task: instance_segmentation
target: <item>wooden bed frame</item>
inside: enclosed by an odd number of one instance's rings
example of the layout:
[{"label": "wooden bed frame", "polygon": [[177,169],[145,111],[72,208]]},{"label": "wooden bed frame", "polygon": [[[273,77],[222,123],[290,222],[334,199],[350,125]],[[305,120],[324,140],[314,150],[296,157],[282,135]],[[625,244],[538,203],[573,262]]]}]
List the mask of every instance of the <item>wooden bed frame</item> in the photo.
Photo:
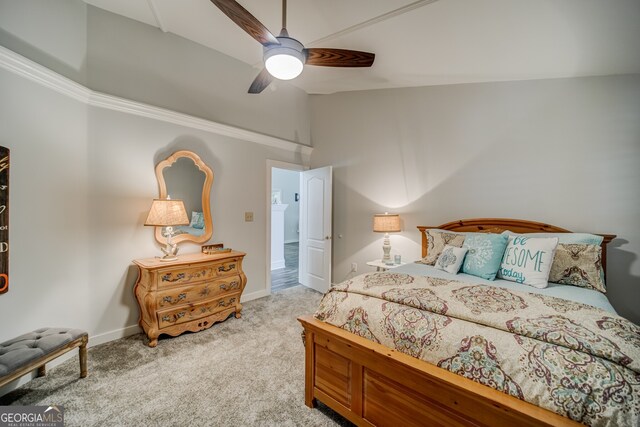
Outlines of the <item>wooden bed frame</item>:
[{"label": "wooden bed frame", "polygon": [[[316,398],[355,424],[362,426],[575,426],[581,425],[567,418],[473,381],[421,360],[373,342],[316,319],[309,315],[298,318],[304,328],[305,358],[305,404],[312,408],[316,406]],[[433,228],[457,231],[498,233],[508,230],[518,233],[547,232],[561,233],[570,231],[555,226],[529,221],[490,218],[454,221],[437,227],[419,226],[422,236],[422,257],[427,253],[426,229]],[[603,235],[602,263],[605,268],[606,246],[616,235]]]}]

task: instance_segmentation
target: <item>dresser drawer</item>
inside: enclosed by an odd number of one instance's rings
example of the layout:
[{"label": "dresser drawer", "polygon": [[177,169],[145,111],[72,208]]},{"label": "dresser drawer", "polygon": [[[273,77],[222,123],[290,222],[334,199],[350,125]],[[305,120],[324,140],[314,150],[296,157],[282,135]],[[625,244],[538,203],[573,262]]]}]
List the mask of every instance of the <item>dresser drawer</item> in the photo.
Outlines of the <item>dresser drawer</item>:
[{"label": "dresser drawer", "polygon": [[160,291],[156,292],[156,302],[159,309],[166,309],[175,306],[191,303],[210,298],[226,293],[239,291],[241,286],[241,280],[239,276],[231,276],[202,283],[192,286],[187,286]]},{"label": "dresser drawer", "polygon": [[157,312],[158,324],[160,329],[176,325],[194,320],[214,314],[227,308],[235,306],[240,298],[240,294],[233,294],[230,296],[225,296],[221,298],[212,300],[208,300],[201,303],[197,304],[159,311]]},{"label": "dresser drawer", "polygon": [[239,260],[235,259],[220,264],[215,267],[216,271],[216,274],[218,277],[238,274],[239,268]]},{"label": "dresser drawer", "polygon": [[191,266],[179,267],[163,270],[159,270],[157,274],[157,280],[158,288],[168,287],[183,284],[191,284],[195,282],[199,282],[206,281],[220,277],[235,275],[239,273],[239,259],[232,259],[209,264],[205,266]]},{"label": "dresser drawer", "polygon": [[170,270],[158,271],[157,276],[158,286],[159,288],[163,287],[174,286],[181,284],[190,284],[196,281],[201,281],[210,280],[217,277],[217,265],[207,265],[209,266],[183,267],[174,268]]}]

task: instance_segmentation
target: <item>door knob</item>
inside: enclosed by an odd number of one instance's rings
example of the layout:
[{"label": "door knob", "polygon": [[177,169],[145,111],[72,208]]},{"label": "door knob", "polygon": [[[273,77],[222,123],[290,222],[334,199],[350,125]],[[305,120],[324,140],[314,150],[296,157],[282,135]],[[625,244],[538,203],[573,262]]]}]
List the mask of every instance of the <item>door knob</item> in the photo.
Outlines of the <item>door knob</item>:
[{"label": "door knob", "polygon": [[325,236],[325,240],[330,240],[331,238],[331,236]]}]

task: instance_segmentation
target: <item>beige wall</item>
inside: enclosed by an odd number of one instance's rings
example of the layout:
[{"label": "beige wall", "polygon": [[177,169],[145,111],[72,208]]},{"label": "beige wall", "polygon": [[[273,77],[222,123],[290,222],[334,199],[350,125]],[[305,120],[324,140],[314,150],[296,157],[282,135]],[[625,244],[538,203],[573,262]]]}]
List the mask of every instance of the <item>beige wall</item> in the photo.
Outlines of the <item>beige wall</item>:
[{"label": "beige wall", "polygon": [[400,213],[404,221],[404,232],[392,236],[392,252],[400,253],[406,261],[417,259],[420,253],[418,225],[436,225],[455,219],[475,217],[505,217],[542,221],[577,231],[613,233],[619,236],[610,246],[608,262],[609,296],[616,310],[640,324],[640,260],[640,119],[640,75],[615,76],[444,86],[355,92],[312,97],[312,167],[334,165],[333,264],[333,281],[340,281],[348,275],[351,262],[357,262],[361,271],[366,270],[365,261],[381,257],[382,236],[371,231],[372,214],[386,210]]},{"label": "beige wall", "polygon": [[[91,252],[89,226],[95,222],[89,215],[89,203],[90,183],[88,159],[88,108],[82,104],[0,69],[0,145],[10,148],[9,261],[10,292],[0,295],[0,342],[33,329],[53,325],[76,327],[88,327],[94,289],[90,264]],[[112,301],[105,301],[107,307]]]}]

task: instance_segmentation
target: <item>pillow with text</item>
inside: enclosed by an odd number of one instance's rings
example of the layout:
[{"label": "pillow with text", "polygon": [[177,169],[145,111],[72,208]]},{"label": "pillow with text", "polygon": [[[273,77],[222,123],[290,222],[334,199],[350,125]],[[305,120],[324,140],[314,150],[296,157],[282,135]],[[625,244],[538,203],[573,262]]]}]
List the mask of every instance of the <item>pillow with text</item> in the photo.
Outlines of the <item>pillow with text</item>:
[{"label": "pillow with text", "polygon": [[548,280],[554,257],[555,251],[558,245],[558,238],[544,238],[528,237],[525,235],[510,235],[508,243],[497,276],[502,279],[519,283],[526,284],[538,288],[546,288],[548,284]]}]

